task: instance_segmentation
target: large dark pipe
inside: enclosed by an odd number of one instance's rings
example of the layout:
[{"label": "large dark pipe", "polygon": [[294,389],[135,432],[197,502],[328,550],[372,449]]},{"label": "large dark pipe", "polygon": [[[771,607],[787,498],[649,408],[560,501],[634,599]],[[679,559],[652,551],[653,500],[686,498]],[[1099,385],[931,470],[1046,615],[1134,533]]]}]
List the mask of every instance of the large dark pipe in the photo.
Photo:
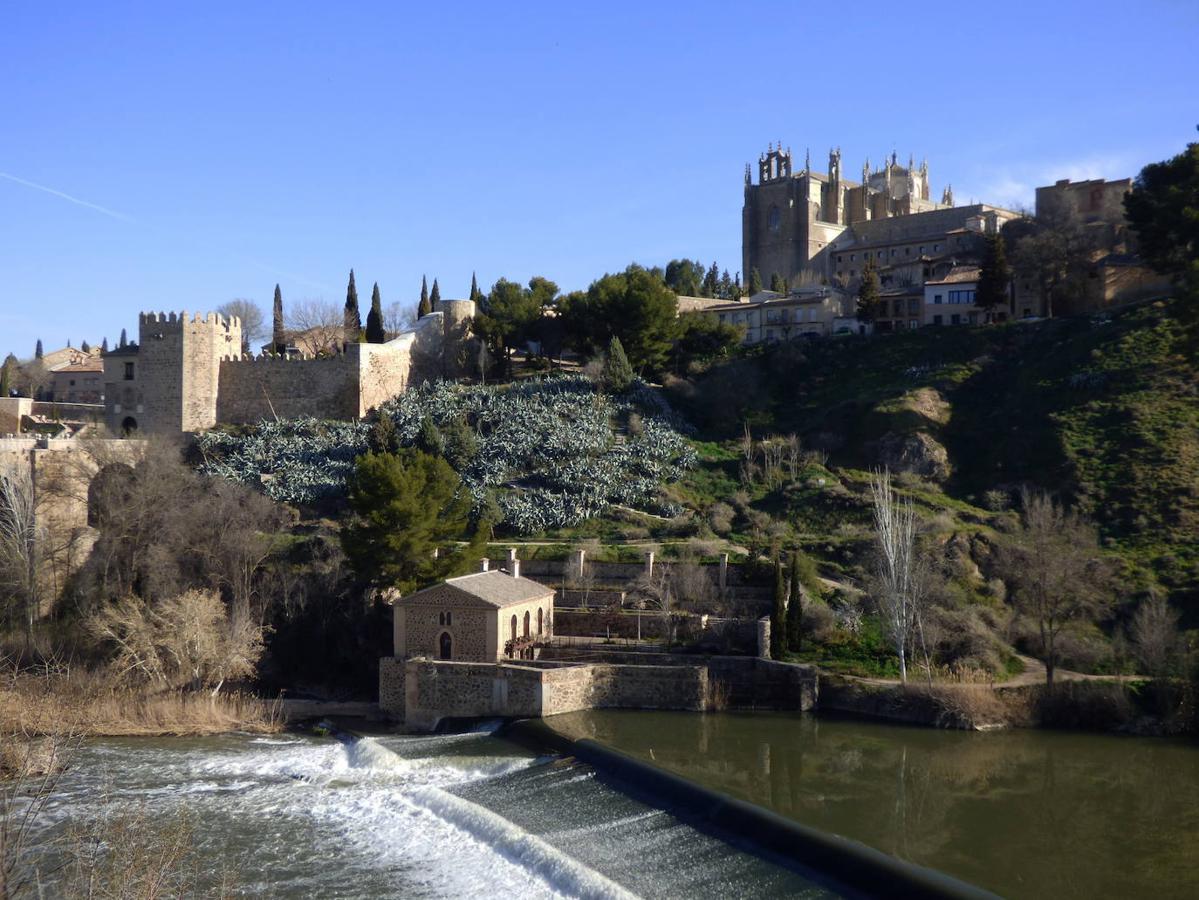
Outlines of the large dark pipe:
[{"label": "large dark pipe", "polygon": [[837,891],[852,896],[911,898],[996,898],[992,893],[936,871],[898,859],[855,841],[814,829],[760,807],[717,792],[594,741],[566,737],[539,720],[521,720],[506,726],[500,734],[537,751],[548,749],[580,759],[618,782],[625,792],[636,795],[690,823],[707,823],[729,840],[768,852],[813,874],[816,881],[827,882]]}]

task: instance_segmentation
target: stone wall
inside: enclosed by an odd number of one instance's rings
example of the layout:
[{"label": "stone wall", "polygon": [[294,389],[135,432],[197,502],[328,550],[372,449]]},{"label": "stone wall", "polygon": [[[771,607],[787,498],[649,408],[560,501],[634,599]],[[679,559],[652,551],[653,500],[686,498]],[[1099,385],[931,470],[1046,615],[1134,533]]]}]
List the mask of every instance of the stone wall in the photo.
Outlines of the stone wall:
[{"label": "stone wall", "polygon": [[386,658],[380,663],[380,707],[397,718],[402,716],[408,727],[420,730],[433,729],[442,718],[536,717],[593,708],[636,708],[704,710],[708,695],[707,670],[701,666],[585,665],[517,663],[486,664]]},{"label": "stone wall", "polygon": [[21,430],[21,417],[28,415],[32,412],[33,399],[25,398],[6,398],[0,398],[0,438],[10,435],[18,435]]},{"label": "stone wall", "polygon": [[310,416],[344,419],[357,418],[358,400],[358,357],[342,354],[334,357],[307,359],[262,358],[224,361],[220,366],[216,416],[219,422],[232,424],[254,423],[264,419]]}]

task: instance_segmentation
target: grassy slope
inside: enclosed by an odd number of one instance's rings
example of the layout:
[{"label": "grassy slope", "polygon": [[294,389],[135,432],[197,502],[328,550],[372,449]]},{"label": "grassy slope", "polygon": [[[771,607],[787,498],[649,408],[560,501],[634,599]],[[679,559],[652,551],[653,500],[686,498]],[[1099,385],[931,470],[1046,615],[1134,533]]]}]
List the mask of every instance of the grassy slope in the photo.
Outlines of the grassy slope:
[{"label": "grassy slope", "polygon": [[[1055,491],[1095,517],[1107,546],[1124,560],[1131,576],[1142,585],[1156,582],[1193,607],[1199,606],[1199,324],[1180,301],[1141,306],[1105,316],[973,329],[926,329],[906,334],[783,346],[712,372],[699,382],[688,407],[702,422],[706,396],[736,397],[737,407],[703,421],[708,438],[731,440],[744,420],[755,423],[755,434],[798,432],[809,446],[821,443],[831,448],[830,466],[846,483],[877,460],[871,443],[887,432],[929,431],[948,448],[953,474],[943,491],[916,498],[932,509],[941,505],[960,521],[982,525],[987,516],[975,507],[989,489],[1013,490],[1028,482]],[[787,503],[801,530],[832,538],[840,521],[826,491]],[[693,501],[702,502],[735,483],[736,464],[707,451],[703,468],[685,486]],[[935,389],[950,405],[939,412],[910,399],[921,388]]]}]

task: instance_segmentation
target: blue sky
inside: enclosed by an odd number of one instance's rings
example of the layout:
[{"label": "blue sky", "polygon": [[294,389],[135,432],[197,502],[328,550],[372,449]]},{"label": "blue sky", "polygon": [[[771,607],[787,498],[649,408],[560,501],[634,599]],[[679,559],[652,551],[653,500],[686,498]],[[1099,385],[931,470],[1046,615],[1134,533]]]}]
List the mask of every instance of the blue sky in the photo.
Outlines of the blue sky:
[{"label": "blue sky", "polygon": [[840,144],[849,173],[893,150],[928,157],[934,193],[951,182],[958,202],[1031,203],[1032,188],[1060,177],[1123,177],[1181,150],[1199,123],[1199,5],[1189,0],[1152,2],[856,3],[403,4],[399,3],[65,3],[7,0],[0,8],[0,349],[28,357],[38,336],[49,348],[134,331],[139,309],[207,310],[237,296],[268,304],[276,281],[287,300],[319,296],[340,301],[351,266],[365,296],[378,280],[385,301],[415,301],[422,273],[439,276],[445,296],[463,296],[475,269],[481,285],[542,274],[571,290],[632,261],[655,265],[683,255],[739,270],[742,169],[774,140],[824,166],[830,145]]}]

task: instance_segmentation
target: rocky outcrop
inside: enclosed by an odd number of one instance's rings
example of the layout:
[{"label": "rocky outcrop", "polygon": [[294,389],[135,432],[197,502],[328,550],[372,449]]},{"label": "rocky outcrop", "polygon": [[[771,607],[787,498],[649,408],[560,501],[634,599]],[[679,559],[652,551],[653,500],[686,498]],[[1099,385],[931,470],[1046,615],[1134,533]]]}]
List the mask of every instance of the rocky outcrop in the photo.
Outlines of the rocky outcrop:
[{"label": "rocky outcrop", "polygon": [[909,434],[887,433],[878,443],[878,464],[896,473],[909,473],[938,482],[946,481],[951,473],[947,449],[926,432],[920,431]]}]

